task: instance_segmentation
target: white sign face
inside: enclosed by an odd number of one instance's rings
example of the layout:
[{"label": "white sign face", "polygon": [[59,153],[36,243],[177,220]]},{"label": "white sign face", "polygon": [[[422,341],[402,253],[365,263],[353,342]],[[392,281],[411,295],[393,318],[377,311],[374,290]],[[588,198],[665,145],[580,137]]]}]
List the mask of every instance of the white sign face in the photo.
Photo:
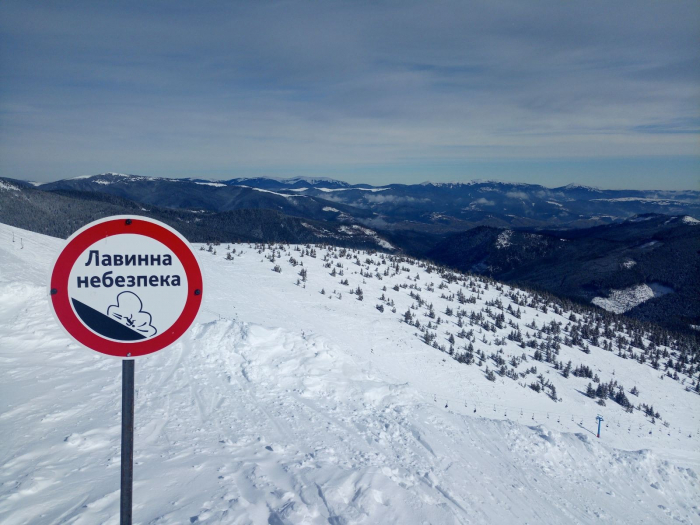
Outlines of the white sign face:
[{"label": "white sign face", "polygon": [[78,342],[102,353],[123,357],[134,357],[158,351],[178,339],[191,324],[200,306],[202,297],[202,276],[194,254],[186,240],[170,227],[147,218],[119,216],[97,221],[81,229],[71,237],[55,263],[51,278],[51,302],[57,319]]},{"label": "white sign face", "polygon": [[[183,310],[187,299],[187,277],[181,262],[166,246],[151,238],[140,235],[126,234],[101,239],[84,250],[73,266],[69,278],[68,291],[74,311],[86,327],[102,336],[116,341],[133,342],[152,337],[167,330],[176,322]],[[91,322],[91,309],[130,329],[130,331],[103,329],[103,334],[98,331],[102,326],[110,327],[110,323],[98,323]],[[126,265],[127,260],[136,264]]]}]

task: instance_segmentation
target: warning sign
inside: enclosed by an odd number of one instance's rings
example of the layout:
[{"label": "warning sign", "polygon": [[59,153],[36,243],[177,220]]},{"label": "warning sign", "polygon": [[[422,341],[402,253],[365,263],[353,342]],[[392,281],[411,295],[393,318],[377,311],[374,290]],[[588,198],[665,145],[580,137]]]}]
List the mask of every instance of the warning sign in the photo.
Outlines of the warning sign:
[{"label": "warning sign", "polygon": [[129,358],[150,354],[166,347],[176,341],[192,323],[200,307],[203,292],[201,271],[188,242],[178,232],[166,225],[148,218],[132,216],[117,216],[100,220],[87,225],[71,236],[54,264],[50,284],[51,302],[56,318],[75,340],[91,349],[108,355]]}]

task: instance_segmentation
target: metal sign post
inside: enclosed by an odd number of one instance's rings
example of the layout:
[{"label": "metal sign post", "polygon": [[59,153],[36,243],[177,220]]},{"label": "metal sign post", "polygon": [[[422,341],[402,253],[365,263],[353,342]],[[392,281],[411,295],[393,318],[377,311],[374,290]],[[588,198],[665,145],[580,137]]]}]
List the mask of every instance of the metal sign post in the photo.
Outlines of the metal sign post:
[{"label": "metal sign post", "polygon": [[133,469],[133,449],[134,427],[134,396],[135,388],[134,375],[135,365],[134,360],[122,360],[122,405],[121,438],[121,472],[120,495],[120,525],[132,525]]},{"label": "metal sign post", "polygon": [[596,419],[598,423],[598,428],[597,437],[600,438],[601,425],[602,421],[604,421],[603,417],[601,415],[597,415],[596,418]]},{"label": "metal sign post", "polygon": [[51,307],[57,321],[76,342],[100,353],[122,359],[122,401],[120,525],[132,525],[134,417],[134,359],[160,351],[177,341],[192,324],[200,308],[203,288],[202,275],[195,255],[186,239],[169,226],[148,218],[129,216],[114,216],[88,224],[70,237],[53,265],[49,286]]}]

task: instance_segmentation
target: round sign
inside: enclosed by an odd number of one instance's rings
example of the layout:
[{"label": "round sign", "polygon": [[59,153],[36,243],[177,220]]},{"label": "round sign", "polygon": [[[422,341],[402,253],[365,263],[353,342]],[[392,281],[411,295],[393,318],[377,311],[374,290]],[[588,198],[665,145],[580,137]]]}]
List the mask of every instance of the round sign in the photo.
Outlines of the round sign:
[{"label": "round sign", "polygon": [[202,298],[202,276],[197,260],[187,240],[176,231],[163,223],[145,217],[131,216],[114,216],[90,223],[72,235],[54,263],[50,282],[51,306],[58,321],[77,342],[100,353],[125,358],[142,356],[161,350],[181,337],[196,317]]}]

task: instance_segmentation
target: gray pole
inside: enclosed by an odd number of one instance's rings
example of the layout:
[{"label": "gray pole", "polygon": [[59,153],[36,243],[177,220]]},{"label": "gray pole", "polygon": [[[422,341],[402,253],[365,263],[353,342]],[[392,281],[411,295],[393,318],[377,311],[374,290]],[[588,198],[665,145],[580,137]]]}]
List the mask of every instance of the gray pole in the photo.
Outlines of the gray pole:
[{"label": "gray pole", "polygon": [[120,502],[120,525],[132,525],[133,464],[133,443],[134,421],[134,360],[122,360],[122,406],[121,451],[121,479]]}]

